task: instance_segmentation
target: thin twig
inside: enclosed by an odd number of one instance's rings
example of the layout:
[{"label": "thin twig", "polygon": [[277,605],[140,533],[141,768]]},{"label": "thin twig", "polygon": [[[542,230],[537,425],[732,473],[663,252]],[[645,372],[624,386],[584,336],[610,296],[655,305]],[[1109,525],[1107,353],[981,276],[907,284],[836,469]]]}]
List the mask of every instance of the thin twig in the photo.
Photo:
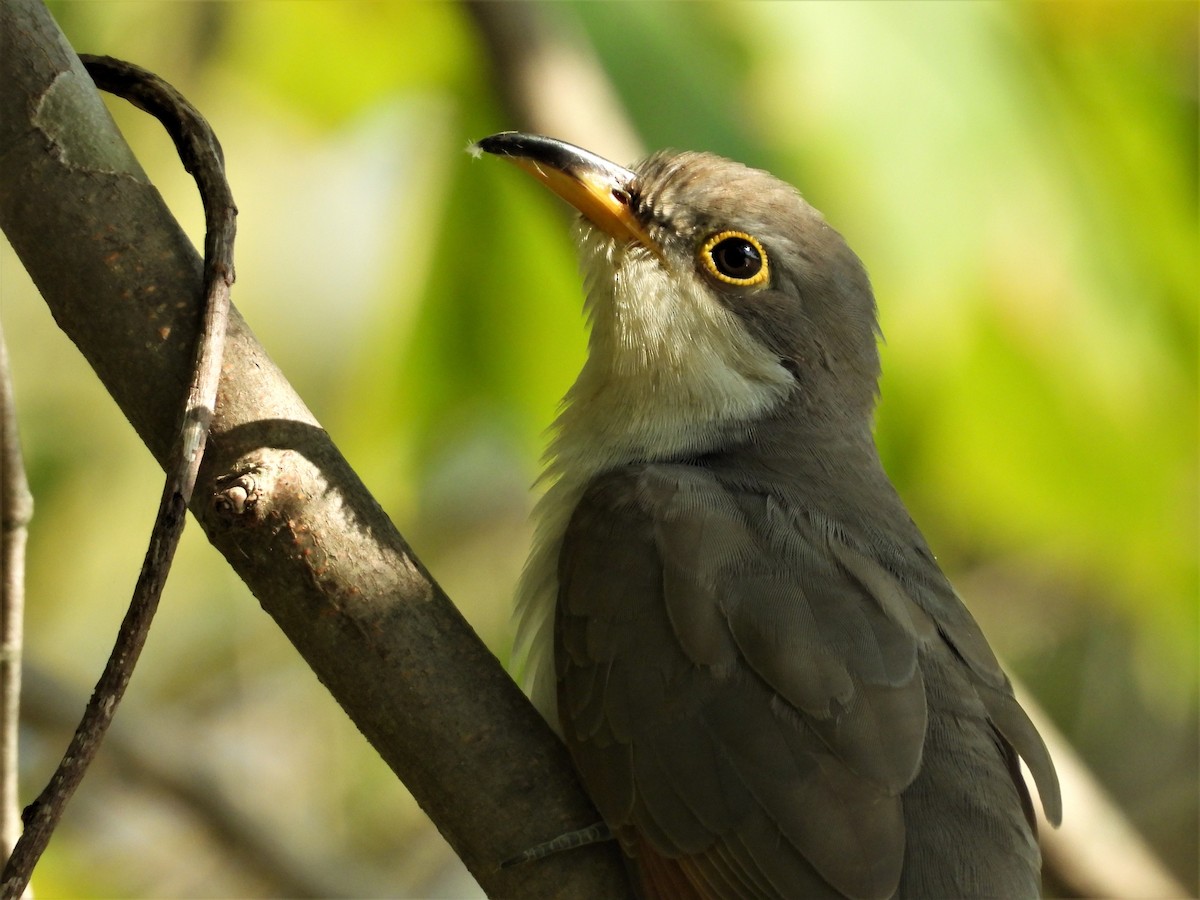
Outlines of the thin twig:
[{"label": "thin twig", "polygon": [[[407,786],[487,893],[493,896],[564,898],[629,896],[630,888],[618,848],[602,843],[549,858],[535,866],[500,869],[498,862],[548,836],[595,822],[597,813],[577,782],[565,748],[463,618],[239,315],[231,309],[218,406],[190,510],[209,538],[377,751]],[[190,300],[200,295],[201,261],[113,126],[97,109],[97,98],[71,65],[78,59],[41,0],[2,0],[0,9],[0,144],[6,149],[0,172],[0,225],[64,331],[75,343],[165,471],[177,419],[176,389],[189,379],[197,315]],[[83,115],[90,128],[69,127]]]},{"label": "thin twig", "polygon": [[[105,738],[105,760],[111,767],[98,766],[89,777],[89,790],[103,789],[105,776],[110,780],[107,791],[125,794],[139,790],[164,797],[173,813],[191,819],[207,837],[197,842],[201,847],[211,844],[229,868],[240,868],[268,895],[295,898],[382,897],[396,892],[396,886],[361,857],[339,858],[333,853],[314,856],[249,805],[247,796],[229,791],[219,759],[191,752],[206,724],[172,712],[169,724],[165,725],[161,716],[126,707]],[[70,687],[32,662],[24,668],[24,723],[43,743],[70,733],[78,721],[77,705]]]},{"label": "thin twig", "polygon": [[20,835],[18,784],[18,742],[24,600],[25,551],[28,524],[32,516],[33,502],[24,470],[6,344],[0,326],[0,848],[7,857]]},{"label": "thin twig", "polygon": [[123,696],[152,621],[185,521],[186,509],[194,487],[216,401],[233,278],[232,257],[236,210],[224,175],[221,148],[207,123],[175,89],[144,69],[106,57],[81,57],[98,87],[124,97],[163,122],[175,142],[186,169],[195,176],[202,198],[206,219],[203,323],[197,338],[192,374],[178,438],[173,448],[166,483],[134,595],[108,661],[61,763],[40,795],[24,812],[25,828],[0,877],[0,897],[20,897],[69,800],[83,778]]}]

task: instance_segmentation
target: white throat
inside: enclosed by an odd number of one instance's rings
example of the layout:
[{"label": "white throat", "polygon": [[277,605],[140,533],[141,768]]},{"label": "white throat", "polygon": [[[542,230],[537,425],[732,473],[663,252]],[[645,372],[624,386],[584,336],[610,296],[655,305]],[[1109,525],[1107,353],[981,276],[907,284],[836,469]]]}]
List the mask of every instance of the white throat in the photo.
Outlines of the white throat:
[{"label": "white throat", "polygon": [[713,298],[697,275],[667,272],[662,261],[639,249],[629,249],[590,231],[580,240],[591,330],[588,360],[564,400],[564,408],[555,423],[543,479],[552,483],[534,510],[536,536],[518,588],[516,654],[525,656],[525,676],[535,703],[551,723],[557,725],[552,657],[558,557],[564,531],[585,487],[597,475],[629,462],[661,460],[714,449],[731,433],[745,428],[783,400],[794,384],[779,360],[749,334],[736,316]]}]

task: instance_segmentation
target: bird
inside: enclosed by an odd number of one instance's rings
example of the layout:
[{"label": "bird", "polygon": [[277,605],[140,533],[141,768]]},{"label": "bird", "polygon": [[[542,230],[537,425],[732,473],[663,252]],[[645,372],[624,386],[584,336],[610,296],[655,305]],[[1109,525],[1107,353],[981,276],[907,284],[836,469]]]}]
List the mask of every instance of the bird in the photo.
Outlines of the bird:
[{"label": "bird", "polygon": [[628,169],[563,140],[505,131],[476,142],[472,151],[506,158],[534,176],[580,212],[576,229],[590,330],[586,360],[553,426],[532,548],[518,588],[518,645],[527,654],[533,700],[561,734],[586,791],[627,858],[638,891],[652,899],[1039,897],[1041,865],[1032,801],[1018,762],[1027,763],[1049,822],[1061,821],[1061,797],[1052,759],[973,617],[951,585],[883,469],[873,436],[880,366],[877,306],[865,268],[840,234],[788,182],[707,152],[657,152]]}]

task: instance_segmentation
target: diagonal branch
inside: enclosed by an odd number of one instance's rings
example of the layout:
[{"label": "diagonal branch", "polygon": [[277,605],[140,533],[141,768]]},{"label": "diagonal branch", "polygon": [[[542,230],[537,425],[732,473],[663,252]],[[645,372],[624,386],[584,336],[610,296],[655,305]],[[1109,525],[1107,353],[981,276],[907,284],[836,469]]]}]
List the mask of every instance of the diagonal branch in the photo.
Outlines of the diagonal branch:
[{"label": "diagonal branch", "polygon": [[[205,531],[388,764],[395,770],[487,892],[493,895],[541,897],[622,896],[629,890],[616,846],[595,845],[528,866],[501,870],[498,862],[544,840],[595,822],[597,815],[576,781],[564,748],[457,612],[233,309],[209,441],[190,508]],[[121,139],[75,56],[40,1],[5,0],[0,13],[0,224],[52,311],[157,459],[167,460],[198,326],[195,310],[201,278],[199,259]]]},{"label": "diagonal branch", "polygon": [[25,551],[28,524],[32,516],[33,502],[24,470],[5,340],[0,329],[0,852],[7,856],[16,842],[20,831],[18,789],[18,751],[19,705],[21,689],[24,600]]}]

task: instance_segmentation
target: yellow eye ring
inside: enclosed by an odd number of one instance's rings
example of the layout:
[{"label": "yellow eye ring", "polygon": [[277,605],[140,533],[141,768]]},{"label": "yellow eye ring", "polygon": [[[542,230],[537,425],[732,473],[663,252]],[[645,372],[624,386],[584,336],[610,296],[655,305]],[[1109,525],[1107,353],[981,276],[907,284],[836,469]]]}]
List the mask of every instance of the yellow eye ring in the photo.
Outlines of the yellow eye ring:
[{"label": "yellow eye ring", "polygon": [[768,257],[760,242],[752,236],[740,231],[727,230],[712,234],[701,246],[699,258],[706,271],[715,278],[725,283],[744,287],[764,283],[769,277]]}]

